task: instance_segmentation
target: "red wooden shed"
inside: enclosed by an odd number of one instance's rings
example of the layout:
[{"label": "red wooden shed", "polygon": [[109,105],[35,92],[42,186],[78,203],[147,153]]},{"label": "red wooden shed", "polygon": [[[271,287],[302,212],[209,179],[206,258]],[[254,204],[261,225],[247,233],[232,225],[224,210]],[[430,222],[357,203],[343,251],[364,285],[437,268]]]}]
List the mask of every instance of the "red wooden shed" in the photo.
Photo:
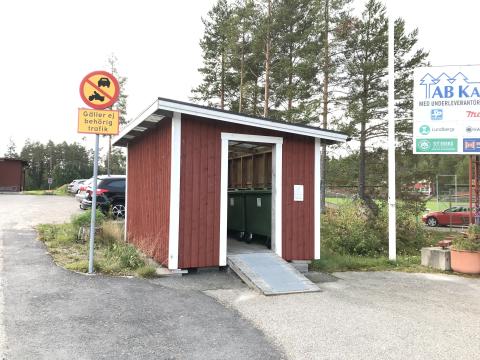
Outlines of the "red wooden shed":
[{"label": "red wooden shed", "polygon": [[129,242],[133,243],[147,254],[170,269],[182,269],[217,266],[225,266],[227,262],[227,231],[229,172],[229,146],[246,143],[269,146],[271,150],[269,167],[271,174],[271,249],[286,260],[309,260],[320,258],[320,161],[321,143],[332,144],[347,141],[347,135],[310,126],[299,125],[245,115],[163,98],[159,99],[126,127],[114,141],[114,145],[127,147],[126,235]]},{"label": "red wooden shed", "polygon": [[0,191],[18,192],[24,190],[25,176],[25,168],[28,164],[25,160],[6,158],[0,158]]}]

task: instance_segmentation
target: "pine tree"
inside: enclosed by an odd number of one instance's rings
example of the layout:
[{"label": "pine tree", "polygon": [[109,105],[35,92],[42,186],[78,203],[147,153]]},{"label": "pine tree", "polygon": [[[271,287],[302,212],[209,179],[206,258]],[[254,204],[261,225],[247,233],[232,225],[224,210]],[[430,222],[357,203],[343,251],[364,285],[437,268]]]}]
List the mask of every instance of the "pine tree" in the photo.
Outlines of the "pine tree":
[{"label": "pine tree", "polygon": [[316,31],[316,9],[315,4],[309,0],[281,0],[276,5],[271,31],[272,50],[271,55],[271,97],[276,111],[272,111],[272,116],[291,122],[300,123],[307,123],[315,119],[317,114],[312,97],[317,86],[317,75],[319,70],[318,61],[318,55],[320,48]]},{"label": "pine tree", "polygon": [[[114,75],[117,80],[119,84],[120,89],[118,99],[111,108],[119,111],[119,117],[120,125],[126,125],[127,123],[126,119],[127,111],[127,100],[128,96],[126,93],[126,88],[127,78],[120,75],[117,68],[118,58],[112,53],[108,59],[108,64],[112,75]],[[111,141],[112,137],[110,134],[108,137],[108,147],[106,163],[107,174],[110,175],[111,168],[110,163],[112,155],[112,148]]]},{"label": "pine tree", "polygon": [[232,84],[234,83],[232,74],[228,71],[231,65],[231,61],[233,37],[233,24],[232,9],[226,0],[218,0],[214,6],[208,13],[208,17],[202,20],[206,30],[200,43],[203,55],[203,67],[198,70],[202,75],[202,83],[197,87],[192,90],[193,95],[192,100],[205,103],[210,106],[219,107],[225,110],[226,104],[232,95]]},{"label": "pine tree", "polygon": [[4,155],[5,158],[15,159],[19,158],[19,156],[16,150],[16,146],[12,138],[9,138],[9,144],[8,144],[6,153]]},{"label": "pine tree", "polygon": [[[366,201],[370,200],[366,191],[366,171],[367,143],[373,139],[385,137],[388,129],[386,116],[388,99],[386,82],[388,55],[388,28],[385,8],[378,0],[369,0],[361,17],[355,20],[345,34],[347,49],[345,56],[345,80],[344,85],[348,94],[345,98],[346,114],[350,120],[343,129],[360,141],[359,159],[358,196]],[[396,20],[396,26],[395,37],[396,67],[398,71],[396,75],[396,85],[400,95],[405,99],[397,109],[397,114],[408,110],[411,106],[411,78],[413,69],[426,59],[427,54],[421,49],[412,55],[412,50],[416,42],[416,32],[406,35],[402,26],[404,20]]]},{"label": "pine tree", "polygon": [[126,120],[127,112],[127,100],[128,96],[126,92],[127,77],[123,76],[119,74],[117,66],[118,62],[118,59],[113,52],[107,60],[109,69],[112,75],[114,75],[118,82],[120,88],[118,100],[113,104],[112,109],[119,111],[120,115],[120,125],[125,125],[129,122]]},{"label": "pine tree", "polygon": [[[351,16],[348,7],[352,0],[319,0],[315,2],[317,17],[316,26],[316,30],[321,49],[318,53],[318,62],[321,70],[319,75],[323,78],[319,82],[319,87],[318,92],[322,94],[321,100],[321,126],[325,129],[329,128],[330,104],[336,105],[338,94],[336,90],[340,84],[341,60],[345,50],[345,37],[339,36],[342,32],[346,25],[351,24]],[[322,144],[322,150],[320,162],[321,204],[321,211],[325,212],[327,157],[327,148],[326,144]]]}]

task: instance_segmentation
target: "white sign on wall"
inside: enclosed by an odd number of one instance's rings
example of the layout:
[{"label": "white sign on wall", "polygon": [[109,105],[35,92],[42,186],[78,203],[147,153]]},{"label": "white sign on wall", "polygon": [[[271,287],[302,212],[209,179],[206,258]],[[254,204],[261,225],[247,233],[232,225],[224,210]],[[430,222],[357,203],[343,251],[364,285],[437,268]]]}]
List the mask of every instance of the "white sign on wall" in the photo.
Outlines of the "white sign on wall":
[{"label": "white sign on wall", "polygon": [[472,65],[470,66],[450,66],[417,68],[414,73],[414,107],[413,130],[413,151],[417,154],[465,154],[480,153],[480,65]]},{"label": "white sign on wall", "polygon": [[304,186],[302,185],[294,185],[294,201],[304,201]]}]

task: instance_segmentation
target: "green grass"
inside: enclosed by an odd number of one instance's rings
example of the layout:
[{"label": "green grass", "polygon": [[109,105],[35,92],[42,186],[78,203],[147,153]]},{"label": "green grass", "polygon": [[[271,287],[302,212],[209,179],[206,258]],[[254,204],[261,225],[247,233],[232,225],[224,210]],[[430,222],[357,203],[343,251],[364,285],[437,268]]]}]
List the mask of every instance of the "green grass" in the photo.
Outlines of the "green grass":
[{"label": "green grass", "polygon": [[67,190],[67,184],[65,184],[55,189],[49,190],[33,190],[23,191],[22,193],[26,195],[52,195],[65,196],[69,195],[68,191]]},{"label": "green grass", "polygon": [[[123,225],[117,221],[104,221],[95,238],[94,268],[96,272],[113,275],[125,275],[142,277],[146,278],[155,276],[156,272],[155,267],[146,264],[145,257],[133,246],[123,241]],[[89,246],[88,241],[84,242],[78,240],[77,237],[79,226],[75,224],[82,223],[83,218],[79,220],[78,215],[71,223],[59,224],[43,224],[36,227],[39,235],[39,239],[44,242],[49,252],[53,258],[56,264],[70,270],[81,272],[88,272],[88,258]]]},{"label": "green grass", "polygon": [[351,199],[350,198],[332,197],[328,197],[325,199],[326,203],[329,203],[338,205],[347,203],[351,201]]},{"label": "green grass", "polygon": [[433,199],[426,202],[426,208],[430,210],[431,211],[441,211],[446,209],[452,206],[464,206],[469,207],[469,204],[466,202],[460,202],[454,203],[456,202],[440,201],[437,204],[437,201]]},{"label": "green grass", "polygon": [[397,261],[395,262],[389,260],[386,256],[378,257],[365,257],[345,255],[334,255],[323,252],[320,260],[313,261],[311,265],[311,269],[316,271],[329,272],[358,271],[392,271],[415,272],[439,272],[432,269],[421,266],[421,262],[420,255],[410,256],[397,256]]}]

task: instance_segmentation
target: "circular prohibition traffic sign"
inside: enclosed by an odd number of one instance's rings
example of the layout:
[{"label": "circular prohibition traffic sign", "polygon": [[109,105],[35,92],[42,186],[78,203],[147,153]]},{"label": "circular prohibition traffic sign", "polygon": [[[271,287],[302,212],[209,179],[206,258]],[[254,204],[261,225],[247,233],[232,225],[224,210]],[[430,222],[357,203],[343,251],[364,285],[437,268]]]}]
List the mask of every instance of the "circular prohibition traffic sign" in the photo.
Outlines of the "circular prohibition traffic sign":
[{"label": "circular prohibition traffic sign", "polygon": [[104,109],[113,105],[118,99],[120,89],[117,79],[111,74],[105,71],[94,71],[84,77],[80,85],[80,95],[85,104],[94,109]]}]

